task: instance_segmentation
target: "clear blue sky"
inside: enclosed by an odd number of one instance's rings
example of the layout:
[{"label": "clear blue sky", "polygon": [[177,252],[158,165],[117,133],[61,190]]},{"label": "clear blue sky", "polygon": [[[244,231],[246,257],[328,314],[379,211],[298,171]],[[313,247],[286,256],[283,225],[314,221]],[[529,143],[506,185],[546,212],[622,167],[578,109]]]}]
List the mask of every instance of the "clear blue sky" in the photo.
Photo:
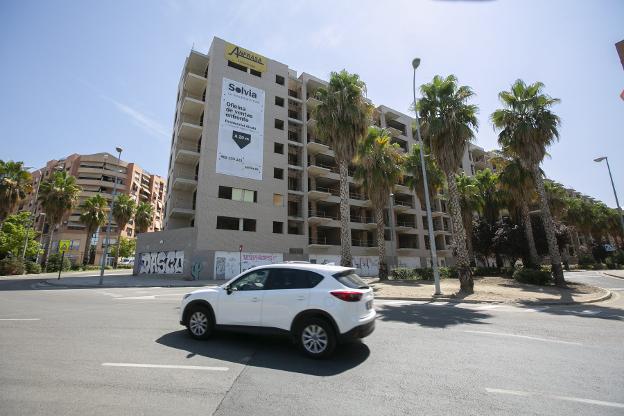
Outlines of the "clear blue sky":
[{"label": "clear blue sky", "polygon": [[543,163],[547,176],[615,206],[605,166],[592,162],[594,156],[609,155],[616,183],[624,199],[624,102],[618,97],[624,86],[624,72],[613,44],[624,38],[624,0],[608,0],[394,1],[210,1],[206,0],[130,1],[29,1],[7,0],[0,2],[0,91],[1,159],[23,160],[29,166],[41,166],[47,159],[63,157],[70,153],[112,152],[116,145],[124,145],[124,157],[155,173],[166,175],[176,90],[182,65],[192,45],[204,53],[215,35],[304,71],[326,79],[330,71],[345,68],[360,75],[367,84],[371,100],[407,112],[411,99],[411,58],[422,57],[417,81],[428,81],[436,74],[456,73],[460,82],[472,86],[477,94],[475,102],[480,108],[480,127],[476,143],[488,149],[496,146],[496,135],[487,119],[498,104],[497,93],[519,78],[544,81],[548,93],[563,100],[556,110],[562,119],[561,141],[550,149],[551,158]]}]

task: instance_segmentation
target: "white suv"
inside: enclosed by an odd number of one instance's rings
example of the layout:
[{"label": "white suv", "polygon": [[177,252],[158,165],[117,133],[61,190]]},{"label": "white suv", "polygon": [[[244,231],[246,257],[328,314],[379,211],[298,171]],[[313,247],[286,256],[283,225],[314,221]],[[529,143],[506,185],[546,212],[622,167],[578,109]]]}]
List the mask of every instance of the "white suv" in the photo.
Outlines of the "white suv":
[{"label": "white suv", "polygon": [[185,295],[182,302],[180,323],[186,326],[191,336],[197,339],[207,339],[216,328],[261,333],[285,333],[291,335],[303,352],[314,358],[325,357],[331,354],[337,343],[368,336],[374,329],[376,313],[373,307],[373,291],[355,272],[353,268],[302,263],[285,263],[256,267],[241,274],[221,286],[204,288]]}]

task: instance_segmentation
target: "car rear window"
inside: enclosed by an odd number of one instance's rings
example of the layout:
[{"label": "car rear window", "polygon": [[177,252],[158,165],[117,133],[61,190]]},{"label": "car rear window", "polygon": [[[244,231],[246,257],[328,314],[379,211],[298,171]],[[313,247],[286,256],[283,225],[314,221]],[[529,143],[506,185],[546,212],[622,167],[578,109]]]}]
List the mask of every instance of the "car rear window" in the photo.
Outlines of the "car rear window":
[{"label": "car rear window", "polygon": [[345,270],[345,271],[334,274],[333,277],[345,286],[354,289],[368,289],[369,287],[358,275],[351,270]]}]

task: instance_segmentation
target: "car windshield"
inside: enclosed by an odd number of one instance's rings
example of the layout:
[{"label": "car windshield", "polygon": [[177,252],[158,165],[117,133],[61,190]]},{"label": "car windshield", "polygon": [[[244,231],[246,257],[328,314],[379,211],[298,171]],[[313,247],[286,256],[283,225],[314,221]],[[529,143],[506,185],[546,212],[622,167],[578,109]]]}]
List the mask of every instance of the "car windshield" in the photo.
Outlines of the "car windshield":
[{"label": "car windshield", "polygon": [[370,287],[352,270],[345,270],[345,271],[334,274],[333,277],[345,286],[354,289],[367,289]]}]

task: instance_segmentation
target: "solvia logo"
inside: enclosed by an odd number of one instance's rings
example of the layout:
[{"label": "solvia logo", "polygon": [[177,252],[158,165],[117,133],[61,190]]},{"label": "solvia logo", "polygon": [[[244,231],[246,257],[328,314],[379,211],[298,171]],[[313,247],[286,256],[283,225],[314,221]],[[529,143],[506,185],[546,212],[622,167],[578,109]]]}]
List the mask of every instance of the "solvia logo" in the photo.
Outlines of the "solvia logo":
[{"label": "solvia logo", "polygon": [[238,86],[230,82],[229,86],[229,90],[252,98],[257,98],[257,94],[253,91],[250,89],[245,89],[244,87]]}]

